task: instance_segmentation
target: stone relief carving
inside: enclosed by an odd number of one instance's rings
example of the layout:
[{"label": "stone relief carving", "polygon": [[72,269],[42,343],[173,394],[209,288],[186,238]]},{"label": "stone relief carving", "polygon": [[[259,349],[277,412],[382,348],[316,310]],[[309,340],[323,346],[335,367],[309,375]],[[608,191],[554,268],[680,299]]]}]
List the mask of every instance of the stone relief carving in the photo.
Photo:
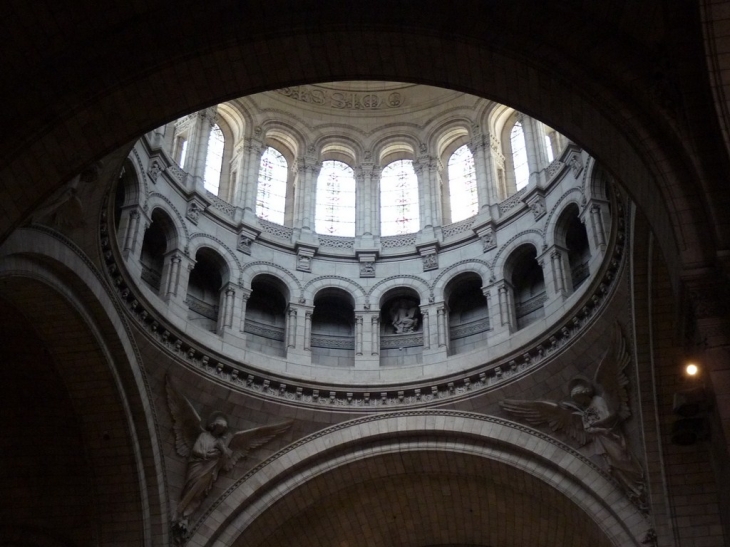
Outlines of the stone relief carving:
[{"label": "stone relief carving", "polygon": [[400,92],[394,91],[388,94],[370,92],[360,93],[331,91],[308,86],[294,86],[280,89],[276,92],[289,98],[306,103],[329,107],[336,109],[359,110],[374,110],[386,108],[395,108],[401,106],[404,101],[404,97]]},{"label": "stone relief carving", "polygon": [[506,399],[499,404],[505,412],[532,425],[548,425],[553,431],[561,432],[575,440],[581,447],[591,442],[595,454],[601,458],[609,472],[620,484],[629,498],[644,512],[648,511],[643,468],[629,447],[622,425],[631,416],[627,388],[629,381],[624,371],[631,359],[620,326],[616,324],[613,330],[614,340],[603,356],[592,381],[580,374],[569,381],[568,388],[569,398],[561,401],[531,401]]},{"label": "stone relief carving", "polygon": [[160,174],[163,170],[160,164],[157,160],[153,160],[151,164],[149,169],[147,173],[150,179],[155,184]]},{"label": "stone relief carving", "polygon": [[438,256],[435,252],[431,254],[424,255],[422,256],[423,266],[423,271],[428,271],[436,269],[439,267],[438,262]]},{"label": "stone relief carving", "polygon": [[529,204],[529,208],[533,213],[535,220],[540,218],[546,214],[546,209],[545,204],[543,198],[539,198]]},{"label": "stone relief carving", "polygon": [[399,334],[415,332],[418,327],[418,305],[413,301],[406,299],[399,299],[392,304],[390,311],[391,322],[396,334]]},{"label": "stone relief carving", "polygon": [[482,248],[485,253],[494,248],[496,248],[497,244],[496,240],[496,236],[494,232],[490,230],[481,237]]},{"label": "stone relief carving", "polygon": [[574,176],[577,177],[583,169],[583,163],[579,155],[574,154],[569,161],[569,165],[570,165]]},{"label": "stone relief carving", "polygon": [[87,188],[90,188],[91,184],[97,181],[101,172],[103,163],[99,161],[93,164],[72,179],[59,190],[55,194],[50,200],[33,215],[32,222],[40,222],[55,228],[79,228],[85,224],[84,211],[81,196]]},{"label": "stone relief carving", "polygon": [[249,237],[240,233],[238,241],[237,250],[245,254],[250,255],[251,253],[251,247],[253,240]]},{"label": "stone relief carving", "polygon": [[195,513],[207,496],[221,471],[229,471],[251,451],[265,444],[291,427],[292,421],[235,432],[230,431],[227,416],[219,411],[212,412],[204,422],[189,400],[176,390],[169,377],[165,377],[168,406],[173,419],[173,428],[175,436],[175,447],[178,455],[187,459],[185,483],[173,516],[173,529],[178,540],[184,539],[188,531],[189,517]]},{"label": "stone relief carving", "polygon": [[365,262],[360,262],[360,278],[375,278],[375,263],[370,261]]},{"label": "stone relief carving", "polygon": [[188,206],[186,213],[186,216],[193,224],[197,225],[200,215],[204,210],[199,204],[195,202],[191,202]]},{"label": "stone relief carving", "polygon": [[300,271],[311,272],[311,257],[306,255],[299,254],[297,257],[297,262],[296,269]]}]

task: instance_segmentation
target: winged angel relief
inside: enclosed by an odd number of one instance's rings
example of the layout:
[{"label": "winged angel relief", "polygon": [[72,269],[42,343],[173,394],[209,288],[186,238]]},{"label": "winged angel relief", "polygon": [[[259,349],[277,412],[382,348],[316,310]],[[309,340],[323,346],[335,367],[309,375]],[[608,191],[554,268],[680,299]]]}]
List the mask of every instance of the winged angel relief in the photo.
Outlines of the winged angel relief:
[{"label": "winged angel relief", "polygon": [[176,390],[168,377],[166,381],[167,401],[172,416],[176,451],[182,457],[187,458],[185,482],[173,519],[173,526],[183,535],[187,530],[189,517],[197,510],[211,489],[221,471],[230,471],[240,459],[245,458],[249,452],[267,443],[290,427],[292,421],[235,432],[230,431],[226,415],[221,412],[213,411],[204,422],[189,401]]},{"label": "winged angel relief", "polygon": [[605,353],[597,369],[592,382],[584,376],[576,376],[568,383],[569,398],[558,402],[546,401],[504,400],[499,404],[507,413],[532,425],[547,425],[554,431],[563,433],[574,439],[581,446],[592,443],[594,453],[601,458],[611,474],[622,486],[631,500],[643,511],[647,511],[643,469],[629,447],[622,428],[623,422],[630,417],[627,387],[629,382],[624,370],[631,361],[621,329],[617,324],[614,328],[614,340],[612,345]]}]

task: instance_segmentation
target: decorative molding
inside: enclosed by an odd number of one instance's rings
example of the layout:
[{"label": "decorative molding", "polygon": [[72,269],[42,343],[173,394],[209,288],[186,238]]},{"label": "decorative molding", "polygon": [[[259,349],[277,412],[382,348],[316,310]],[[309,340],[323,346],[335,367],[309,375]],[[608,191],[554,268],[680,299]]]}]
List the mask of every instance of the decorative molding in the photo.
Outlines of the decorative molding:
[{"label": "decorative molding", "polygon": [[391,248],[395,248],[409,246],[415,246],[417,234],[404,234],[406,235],[386,236],[380,238],[381,246],[384,249]]},{"label": "decorative molding", "polygon": [[523,203],[522,198],[526,191],[526,188],[521,188],[523,189],[517,191],[516,193],[499,203],[498,206],[501,216],[513,209],[519,207]]},{"label": "decorative molding", "polygon": [[270,221],[263,219],[259,218],[258,220],[263,232],[265,232],[273,236],[290,241],[293,235],[293,229],[289,227],[286,227]]},{"label": "decorative molding", "polygon": [[206,195],[211,202],[210,206],[214,209],[218,210],[231,219],[234,218],[235,211],[235,207],[231,204],[222,199],[213,193],[206,190]]},{"label": "decorative molding", "polygon": [[458,222],[442,227],[442,236],[444,239],[458,235],[465,232],[469,232],[473,223],[475,219],[475,216],[473,216]]},{"label": "decorative molding", "polygon": [[346,249],[350,250],[354,249],[355,239],[354,237],[346,237],[326,235],[318,235],[318,239],[321,246],[324,247]]},{"label": "decorative molding", "polygon": [[276,92],[291,99],[309,104],[341,110],[358,110],[362,111],[373,110],[384,110],[401,107],[406,100],[403,91],[381,92],[354,92],[332,91],[303,85],[283,88],[276,90]]}]

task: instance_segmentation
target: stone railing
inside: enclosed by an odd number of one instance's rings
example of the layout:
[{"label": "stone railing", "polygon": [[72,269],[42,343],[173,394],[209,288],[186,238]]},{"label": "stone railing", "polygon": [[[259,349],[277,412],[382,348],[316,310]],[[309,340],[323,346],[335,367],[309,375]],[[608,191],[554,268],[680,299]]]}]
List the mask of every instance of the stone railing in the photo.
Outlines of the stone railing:
[{"label": "stone railing", "polygon": [[343,335],[320,334],[312,333],[310,343],[311,347],[331,349],[354,350],[354,335],[349,335],[341,336]]},{"label": "stone railing", "polygon": [[244,332],[250,334],[256,335],[265,338],[278,341],[284,341],[285,337],[285,330],[283,327],[279,327],[258,322],[247,318],[244,324]]},{"label": "stone railing", "polygon": [[222,199],[216,195],[209,191],[206,191],[206,195],[211,201],[211,207],[221,212],[228,217],[233,218],[235,211],[235,207],[231,204]]},{"label": "stone railing", "polygon": [[402,334],[381,335],[380,344],[381,349],[393,349],[422,346],[423,344],[423,333],[406,333]]},{"label": "stone railing", "polygon": [[187,295],[185,302],[188,306],[190,310],[199,314],[202,316],[212,320],[217,321],[218,317],[218,306],[206,302],[191,295]]},{"label": "stone railing", "polygon": [[449,334],[451,340],[455,340],[463,338],[488,331],[490,328],[490,324],[489,317],[485,317],[473,321],[450,327]]}]

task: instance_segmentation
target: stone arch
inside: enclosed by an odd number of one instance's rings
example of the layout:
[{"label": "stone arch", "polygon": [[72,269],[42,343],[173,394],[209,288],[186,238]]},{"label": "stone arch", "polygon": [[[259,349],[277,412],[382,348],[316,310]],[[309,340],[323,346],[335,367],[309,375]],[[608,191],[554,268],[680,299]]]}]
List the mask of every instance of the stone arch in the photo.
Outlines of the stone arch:
[{"label": "stone arch", "polygon": [[[485,465],[495,462],[509,467],[524,479],[547,486],[561,503],[566,503],[577,516],[590,519],[601,532],[604,545],[637,546],[648,526],[642,519],[635,519],[635,509],[613,480],[578,452],[542,433],[500,418],[455,411],[425,410],[364,417],[339,424],[301,439],[277,453],[239,479],[202,517],[193,530],[192,545],[237,545],[236,540],[255,526],[258,519],[263,517],[265,523],[267,510],[310,480],[356,461],[367,460],[386,453],[415,454],[421,452],[457,456],[468,452],[481,459]],[[378,450],[367,450],[371,446],[378,446]]]},{"label": "stone arch", "polygon": [[167,197],[157,193],[152,193],[147,198],[144,204],[145,211],[151,211],[156,208],[164,210],[173,220],[177,234],[184,235],[184,240],[177,242],[182,251],[189,245],[190,235],[185,221],[183,216]]},{"label": "stone arch", "polygon": [[428,303],[432,295],[428,282],[418,276],[410,275],[401,275],[399,276],[391,276],[380,281],[371,287],[367,294],[367,301],[372,305],[377,305],[384,294],[394,288],[401,287],[409,287],[419,294],[422,304]]},{"label": "stone arch", "polygon": [[342,276],[322,276],[311,280],[303,287],[302,296],[309,302],[313,302],[317,292],[325,288],[334,287],[345,290],[353,299],[355,309],[362,309],[365,305],[367,301],[367,292],[361,285],[350,279]]},{"label": "stone arch", "polygon": [[505,262],[515,249],[523,244],[528,243],[535,247],[538,254],[544,249],[545,245],[544,234],[539,230],[530,229],[522,232],[514,236],[503,245],[499,249],[492,262],[491,266],[493,271],[498,279],[503,278]]},{"label": "stone arch", "polygon": [[394,161],[405,159],[415,160],[419,152],[419,139],[415,136],[402,133],[383,135],[372,144],[374,161],[383,168]]},{"label": "stone arch", "polygon": [[287,269],[275,263],[266,261],[256,261],[245,264],[242,270],[241,284],[245,287],[250,289],[251,283],[256,276],[263,274],[268,274],[279,279],[287,286],[292,299],[298,294],[300,299],[304,297],[303,293],[304,289],[299,280]]},{"label": "stone arch", "polygon": [[582,193],[580,188],[575,187],[568,190],[559,198],[548,214],[544,224],[545,244],[552,245],[556,243],[556,237],[555,230],[561,216],[567,207],[574,203],[578,207],[579,213],[583,208],[581,201]]},{"label": "stone arch", "polygon": [[363,161],[364,153],[362,146],[361,141],[350,136],[339,133],[321,137],[316,141],[316,145],[319,157],[321,161],[334,160],[343,162],[353,169],[357,167],[359,163]]},{"label": "stone arch", "polygon": [[458,262],[442,270],[433,282],[431,286],[431,291],[437,301],[443,301],[444,289],[451,279],[465,272],[473,272],[477,274],[481,277],[484,287],[493,281],[494,275],[493,271],[489,266],[487,262],[479,259],[467,259]]},{"label": "stone arch", "polygon": [[[129,542],[150,544],[154,535],[166,542],[168,533],[166,473],[158,426],[147,376],[140,365],[141,357],[126,319],[124,310],[104,279],[80,250],[67,244],[52,231],[44,229],[20,229],[5,241],[0,249],[0,294],[3,299],[22,310],[46,345],[79,419],[86,450],[84,458],[80,446],[74,454],[89,467],[85,470],[94,481],[93,490],[98,493],[93,502],[99,505],[97,527],[111,545],[123,545]],[[131,520],[122,522],[117,519],[118,512],[109,505],[124,503]],[[44,529],[48,529],[47,515],[41,515]],[[71,352],[67,343],[70,337],[75,341]],[[130,526],[130,522],[140,522],[139,528]],[[111,439],[115,450],[108,450]],[[56,507],[64,501],[56,498]]]},{"label": "stone arch", "polygon": [[[297,157],[305,153],[307,140],[304,135],[304,127],[301,131],[289,123],[278,119],[271,119],[262,123],[263,133],[262,137],[267,146],[273,146],[269,143],[275,140],[278,146],[274,146],[278,151],[284,155],[287,160],[290,169]],[[284,150],[279,149],[284,147]]]},{"label": "stone arch", "polygon": [[207,247],[219,254],[226,264],[229,278],[224,284],[229,281],[235,283],[239,283],[239,278],[233,277],[237,272],[239,277],[242,273],[243,268],[239,260],[231,249],[221,241],[213,236],[205,233],[195,233],[191,235],[189,242],[188,253],[192,258],[203,247]]}]

